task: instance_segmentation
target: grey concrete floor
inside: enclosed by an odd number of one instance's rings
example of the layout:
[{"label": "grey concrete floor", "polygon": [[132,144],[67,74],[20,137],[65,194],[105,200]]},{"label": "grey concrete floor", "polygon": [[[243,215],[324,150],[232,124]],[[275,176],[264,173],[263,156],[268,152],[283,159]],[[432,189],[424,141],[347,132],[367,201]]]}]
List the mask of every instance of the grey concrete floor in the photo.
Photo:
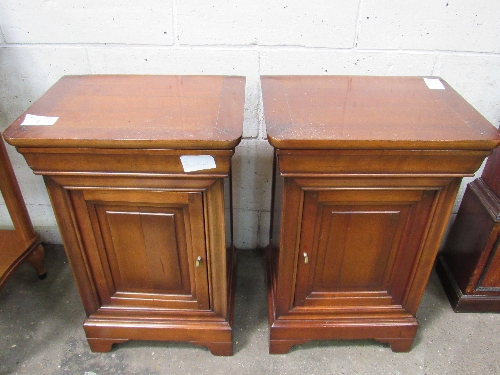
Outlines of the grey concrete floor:
[{"label": "grey concrete floor", "polygon": [[215,357],[205,348],[183,343],[161,342],[128,342],[114,347],[110,353],[98,354],[90,352],[82,327],[84,314],[62,246],[48,246],[46,259],[48,278],[40,282],[29,265],[21,266],[0,292],[0,374],[75,374],[88,375],[123,374],[322,374],[500,374],[500,314],[457,314],[453,312],[435,274],[431,278],[418,312],[420,327],[410,353],[393,353],[388,347],[373,341],[340,341],[312,342],[295,347],[287,355],[268,355],[267,307],[263,255],[261,251],[240,251],[234,327],[235,354],[231,357]]}]

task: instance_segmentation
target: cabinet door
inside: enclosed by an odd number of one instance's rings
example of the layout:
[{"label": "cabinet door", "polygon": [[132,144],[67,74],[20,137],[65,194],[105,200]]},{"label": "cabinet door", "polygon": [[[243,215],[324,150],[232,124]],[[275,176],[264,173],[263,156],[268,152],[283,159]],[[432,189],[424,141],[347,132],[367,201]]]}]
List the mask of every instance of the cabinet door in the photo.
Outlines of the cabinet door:
[{"label": "cabinet door", "polygon": [[151,308],[181,310],[210,310],[207,271],[207,255],[202,192],[170,192],[111,190],[84,190],[71,192],[71,196],[82,235],[86,254],[94,279],[94,283],[102,304],[108,307]]},{"label": "cabinet door", "polygon": [[354,190],[305,191],[299,251],[297,262],[296,283],[294,301],[294,307],[338,309],[357,308],[363,307],[373,309],[402,307],[405,289],[431,213],[434,191],[387,189],[352,189]]}]

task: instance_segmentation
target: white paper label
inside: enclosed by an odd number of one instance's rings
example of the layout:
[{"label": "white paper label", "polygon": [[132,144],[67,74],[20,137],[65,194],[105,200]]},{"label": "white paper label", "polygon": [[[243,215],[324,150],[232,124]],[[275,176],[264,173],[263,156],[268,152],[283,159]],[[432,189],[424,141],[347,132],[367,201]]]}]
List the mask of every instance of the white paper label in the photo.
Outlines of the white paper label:
[{"label": "white paper label", "polygon": [[184,155],[180,156],[181,162],[183,166],[184,172],[190,172],[194,171],[211,169],[216,168],[216,165],[214,157],[209,155]]},{"label": "white paper label", "polygon": [[55,124],[59,117],[55,117],[39,116],[35,115],[27,114],[24,120],[21,124],[21,125],[28,126],[51,126]]},{"label": "white paper label", "polygon": [[425,82],[429,89],[433,89],[444,90],[445,88],[441,81],[439,79],[435,78],[424,78],[424,82]]}]

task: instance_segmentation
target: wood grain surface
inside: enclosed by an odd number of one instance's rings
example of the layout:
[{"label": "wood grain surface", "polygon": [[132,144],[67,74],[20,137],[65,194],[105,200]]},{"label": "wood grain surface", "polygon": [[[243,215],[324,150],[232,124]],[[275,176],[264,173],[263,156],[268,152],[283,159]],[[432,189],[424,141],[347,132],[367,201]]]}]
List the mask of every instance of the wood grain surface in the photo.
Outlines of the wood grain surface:
[{"label": "wood grain surface", "polygon": [[[241,137],[241,124],[243,120],[244,91],[245,77],[202,76],[166,76],[93,75],[89,76],[64,76],[13,123],[4,135],[7,141],[15,146],[34,147],[153,148],[178,148],[223,149],[235,147]],[[27,114],[60,118],[51,126],[21,126]]]},{"label": "wood grain surface", "polygon": [[422,77],[319,76],[265,76],[261,78],[265,117],[269,142],[277,148],[338,149],[441,149],[491,149],[498,145],[499,139],[497,130],[442,79],[440,79],[445,89],[429,89]]}]

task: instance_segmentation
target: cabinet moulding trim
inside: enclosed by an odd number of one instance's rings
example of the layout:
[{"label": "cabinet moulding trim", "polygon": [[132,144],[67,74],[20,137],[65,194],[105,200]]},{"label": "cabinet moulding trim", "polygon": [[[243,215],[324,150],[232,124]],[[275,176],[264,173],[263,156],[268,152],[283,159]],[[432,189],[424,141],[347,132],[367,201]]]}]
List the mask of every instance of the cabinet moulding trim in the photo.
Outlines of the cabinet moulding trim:
[{"label": "cabinet moulding trim", "polygon": [[479,200],[488,213],[495,222],[500,222],[500,200],[490,189],[480,177],[469,184],[470,190],[474,193],[475,197]]},{"label": "cabinet moulding trim", "polygon": [[170,179],[174,178],[179,179],[196,179],[219,178],[224,178],[229,176],[229,173],[196,174],[187,175],[187,174],[150,173],[143,173],[139,172],[125,173],[91,172],[82,172],[52,171],[34,170],[34,174],[38,175],[58,177],[56,176],[67,176],[90,177],[109,177],[116,178],[123,177],[156,178],[161,178]]},{"label": "cabinet moulding trim", "polygon": [[328,174],[318,173],[302,173],[284,172],[280,172],[280,176],[286,178],[290,177],[295,178],[363,178],[431,178],[452,178],[473,177],[475,173],[459,174],[437,174],[433,173],[425,174],[406,174],[384,173],[379,174],[347,173]]}]

